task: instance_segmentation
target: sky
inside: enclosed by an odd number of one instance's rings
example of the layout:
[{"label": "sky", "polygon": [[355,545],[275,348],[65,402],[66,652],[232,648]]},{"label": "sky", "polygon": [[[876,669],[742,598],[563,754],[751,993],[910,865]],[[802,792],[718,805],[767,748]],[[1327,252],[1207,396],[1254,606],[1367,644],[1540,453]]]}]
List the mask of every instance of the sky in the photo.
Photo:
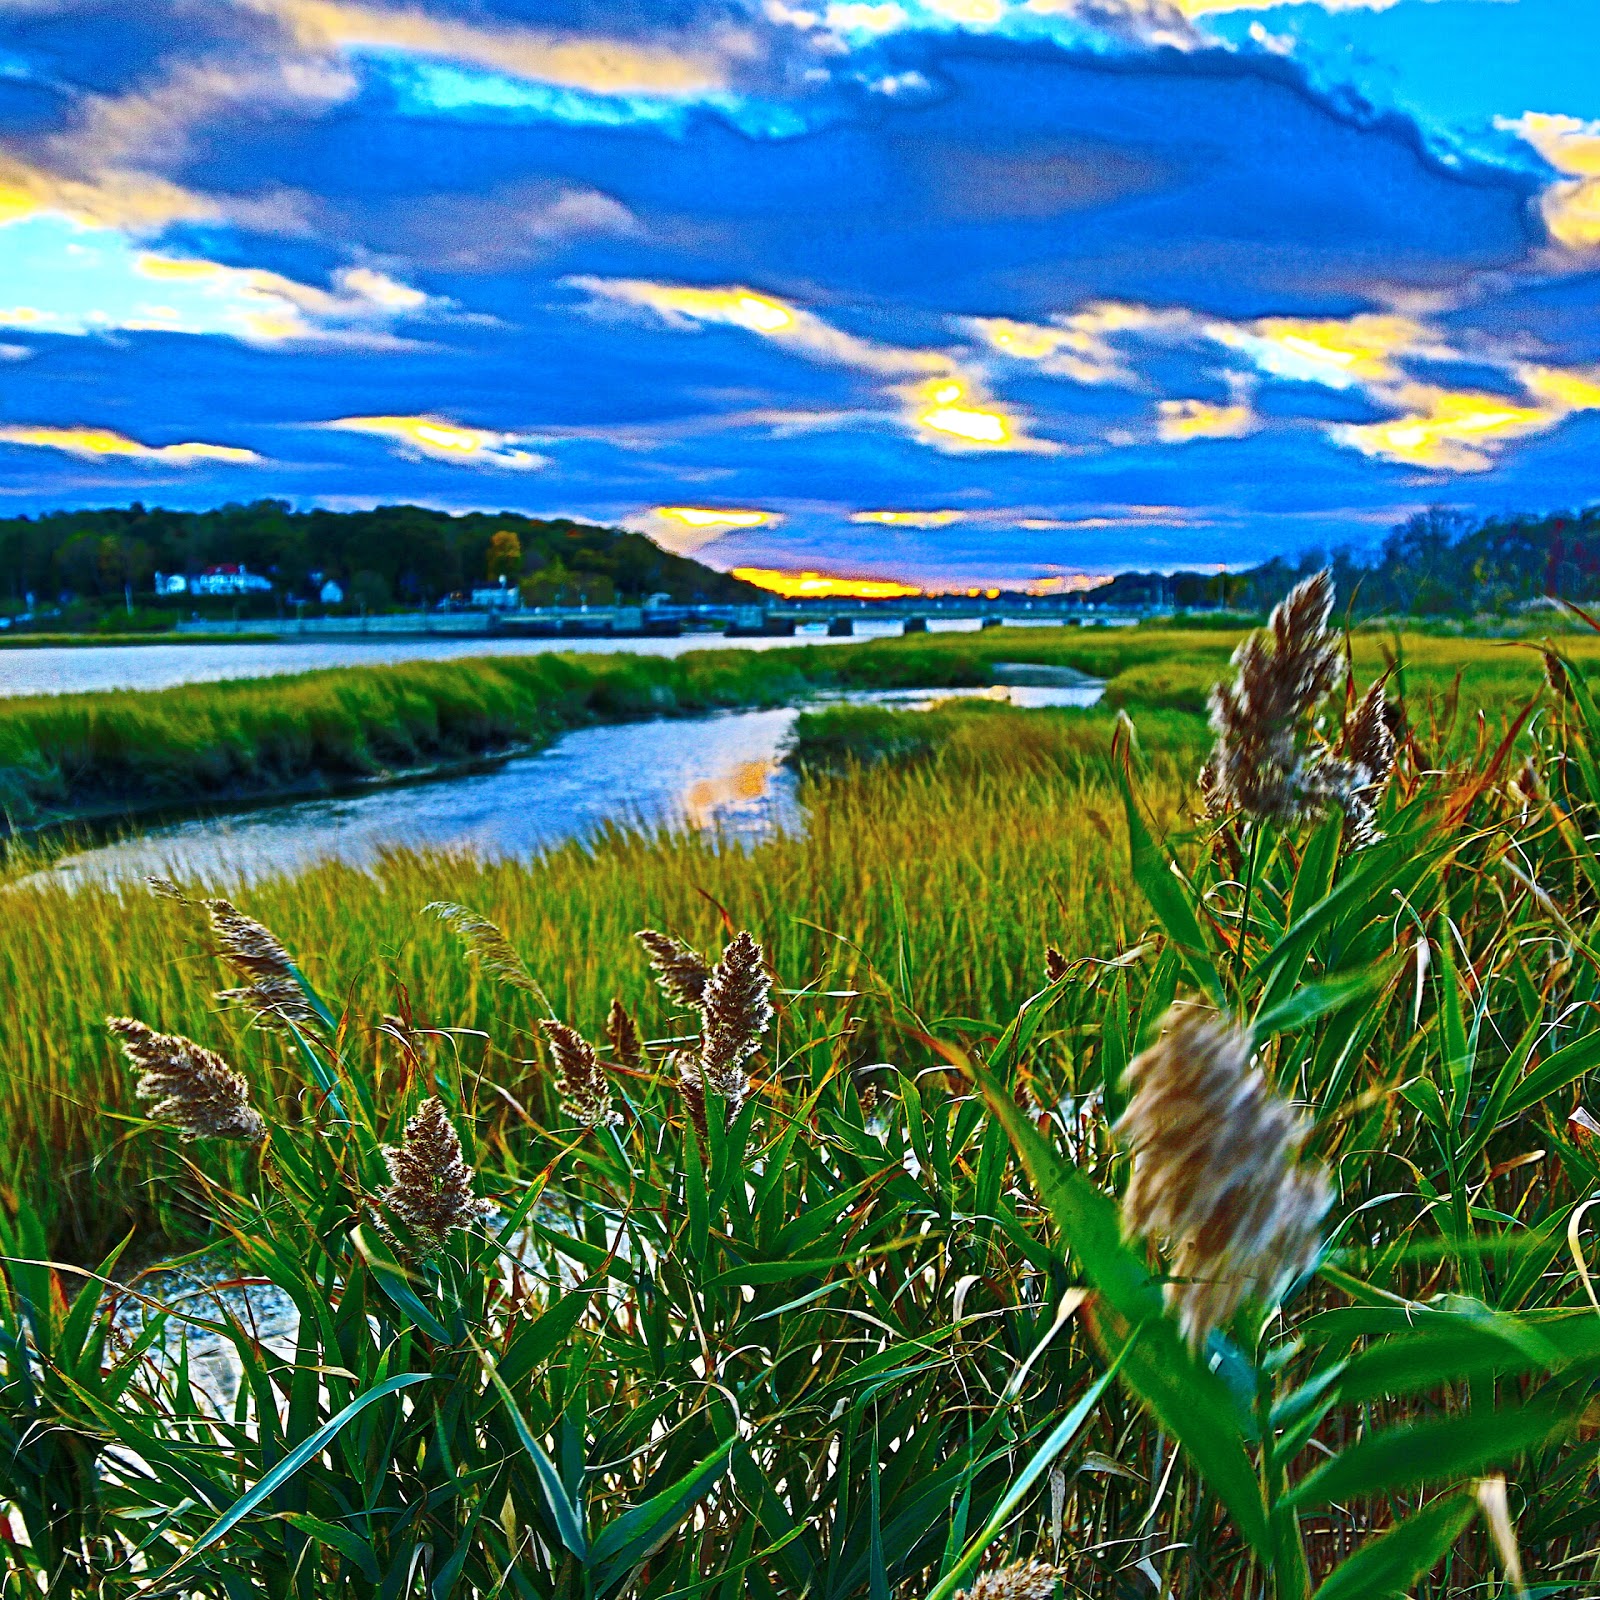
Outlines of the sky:
[{"label": "sky", "polygon": [[131,503],[195,508],[267,497],[342,509],[397,502],[575,517],[634,528],[724,569],[908,582],[1063,587],[1122,568],[1244,566],[1272,555],[1372,541],[1417,509],[1443,504],[1480,514],[1586,506],[1600,488],[1600,2],[1586,0],[510,0],[0,0],[0,512]]}]

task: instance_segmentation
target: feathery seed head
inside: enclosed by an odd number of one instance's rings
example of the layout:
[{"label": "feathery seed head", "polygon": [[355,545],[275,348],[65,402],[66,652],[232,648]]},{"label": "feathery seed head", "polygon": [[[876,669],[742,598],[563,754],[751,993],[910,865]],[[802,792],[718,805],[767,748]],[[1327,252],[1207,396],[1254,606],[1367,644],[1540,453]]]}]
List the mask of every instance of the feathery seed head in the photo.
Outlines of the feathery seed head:
[{"label": "feathery seed head", "polygon": [[171,880],[157,875],[148,875],[145,879],[146,885],[155,896],[183,904],[191,904],[189,898],[178,885]]},{"label": "feathery seed head", "polygon": [[1294,820],[1307,809],[1307,774],[1297,738],[1301,724],[1328,693],[1337,678],[1340,660],[1337,634],[1328,627],[1335,592],[1330,573],[1325,570],[1299,583],[1273,611],[1266,631],[1253,634],[1235,651],[1236,679],[1232,685],[1217,685],[1211,696],[1211,725],[1218,738],[1201,783],[1208,807],[1234,808],[1252,817],[1281,821]]},{"label": "feathery seed head", "polygon": [[748,1092],[749,1082],[745,1067],[750,1057],[759,1049],[760,1036],[770,1027],[774,1014],[770,1001],[770,984],[761,947],[747,931],[741,931],[726,948],[705,984],[702,1003],[703,1028],[700,1070],[705,1085],[728,1101],[730,1111],[736,1110]]},{"label": "feathery seed head", "polygon": [[623,1118],[612,1106],[610,1086],[594,1048],[574,1029],[554,1019],[545,1019],[539,1024],[549,1043],[552,1057],[558,1069],[558,1086],[562,1109],[581,1125],[588,1128],[617,1125]]},{"label": "feathery seed head", "polygon": [[498,925],[466,906],[449,902],[433,902],[423,908],[451,926],[470,956],[483,972],[507,984],[543,999],[542,990],[508,937]]},{"label": "feathery seed head", "polygon": [[674,1051],[668,1059],[668,1067],[674,1073],[686,1115],[702,1141],[708,1137],[708,1128],[705,1089],[698,1060],[691,1050]]},{"label": "feathery seed head", "polygon": [[1162,1037],[1130,1063],[1125,1077],[1135,1092],[1114,1130],[1134,1154],[1133,1171],[1121,1206],[1125,1231],[1131,1236],[1158,1236],[1174,1241],[1173,1278],[1167,1292],[1187,1341],[1198,1350],[1211,1329],[1226,1321],[1248,1292],[1270,1301],[1314,1258],[1332,1192],[1323,1169],[1298,1161],[1307,1126],[1253,1065],[1250,1033],[1192,1007],[1175,1007],[1166,1015]]},{"label": "feathery seed head", "polygon": [[490,1202],[472,1194],[473,1170],[463,1162],[460,1140],[442,1103],[435,1097],[427,1098],[406,1125],[400,1147],[385,1147],[382,1153],[392,1181],[376,1196],[391,1218],[405,1226],[424,1254],[437,1253],[453,1230],[469,1227],[494,1209]]},{"label": "feathery seed head", "polygon": [[1558,698],[1568,700],[1572,699],[1572,692],[1566,665],[1552,649],[1545,648],[1542,653],[1545,678],[1549,687]]},{"label": "feathery seed head", "polygon": [[254,981],[271,980],[294,982],[294,964],[286,948],[265,926],[240,911],[226,899],[210,899],[201,902],[208,913],[220,956],[244,976]]},{"label": "feathery seed head", "polygon": [[635,1070],[641,1066],[643,1059],[643,1045],[636,1025],[620,998],[613,998],[605,1023],[605,1034],[616,1061],[623,1066]]},{"label": "feathery seed head", "polygon": [[201,1138],[229,1138],[257,1141],[264,1137],[267,1125],[249,1103],[247,1081],[215,1053],[182,1036],[158,1033],[136,1019],[109,1017],[105,1026],[119,1041],[127,1061],[141,1073],[134,1090],[139,1099],[151,1101],[150,1117],[179,1126],[185,1142]]},{"label": "feathery seed head", "polygon": [[1047,981],[1054,983],[1065,977],[1070,970],[1070,964],[1061,950],[1053,945],[1048,945],[1045,952],[1044,965]]},{"label": "feathery seed head", "polygon": [[659,987],[675,1003],[687,1009],[700,1006],[711,971],[704,959],[681,940],[652,929],[641,929],[634,935],[645,948]]},{"label": "feathery seed head", "polygon": [[1355,709],[1345,727],[1344,744],[1350,759],[1365,771],[1367,788],[1379,791],[1392,774],[1396,753],[1396,739],[1384,684],[1381,680],[1373,683]]},{"label": "feathery seed head", "polygon": [[1044,1562],[1017,1562],[980,1574],[969,1589],[962,1591],[955,1600],[1050,1600],[1066,1577],[1066,1569]]}]

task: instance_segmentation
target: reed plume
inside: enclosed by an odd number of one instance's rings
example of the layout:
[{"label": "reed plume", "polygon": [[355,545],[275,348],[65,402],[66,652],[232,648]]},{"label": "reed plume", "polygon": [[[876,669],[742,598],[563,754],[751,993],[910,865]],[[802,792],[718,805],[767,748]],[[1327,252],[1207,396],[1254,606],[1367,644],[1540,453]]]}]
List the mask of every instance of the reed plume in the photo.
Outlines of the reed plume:
[{"label": "reed plume", "polygon": [[543,991],[508,937],[497,924],[468,907],[453,902],[431,902],[423,908],[450,925],[471,958],[483,972],[512,987],[525,991],[544,1001]]},{"label": "reed plume", "polygon": [[643,1064],[643,1045],[636,1024],[620,998],[613,998],[603,1028],[615,1060],[624,1067],[636,1070]]},{"label": "reed plume", "polygon": [[1173,1275],[1166,1294],[1189,1344],[1198,1351],[1211,1329],[1225,1322],[1249,1292],[1269,1302],[1314,1259],[1331,1191],[1325,1172],[1298,1159],[1308,1128],[1254,1066],[1251,1034],[1194,1007],[1173,1007],[1164,1020],[1162,1037],[1129,1064],[1125,1077],[1134,1093],[1114,1130],[1134,1154],[1133,1170],[1121,1207],[1126,1233],[1174,1241]]},{"label": "reed plume", "polygon": [[1211,725],[1218,741],[1200,776],[1202,793],[1214,814],[1231,808],[1258,819],[1289,821],[1321,808],[1324,798],[1299,743],[1300,725],[1333,687],[1341,663],[1337,635],[1328,627],[1335,592],[1330,573],[1325,570],[1299,583],[1270,615],[1268,630],[1250,635],[1235,652],[1236,682],[1216,686],[1211,695]]},{"label": "reed plume", "polygon": [[724,951],[704,986],[702,1003],[703,1029],[699,1068],[704,1085],[727,1100],[730,1111],[736,1110],[748,1093],[747,1061],[760,1047],[760,1036],[770,1027],[774,1014],[770,1001],[770,981],[761,947],[747,931],[741,931]]},{"label": "reed plume", "polygon": [[153,894],[186,906],[198,906],[207,913],[218,956],[249,981],[241,987],[216,991],[213,997],[223,1004],[251,1011],[259,1025],[270,1028],[290,1023],[302,1027],[316,1027],[324,1020],[314,1006],[288,950],[270,930],[223,898],[192,900],[174,881],[158,876],[148,876],[145,881]]},{"label": "reed plume", "polygon": [[1062,951],[1053,944],[1046,947],[1044,959],[1044,968],[1047,981],[1053,983],[1065,977],[1070,970],[1070,964]]},{"label": "reed plume", "polygon": [[1067,1569],[1038,1561],[1027,1562],[1018,1561],[981,1574],[968,1589],[961,1591],[955,1600],[1051,1600],[1065,1579]]},{"label": "reed plume", "polygon": [[700,1007],[711,972],[703,958],[680,939],[651,929],[641,929],[634,935],[645,949],[659,986],[672,1002],[688,1009]]},{"label": "reed plume", "polygon": [[562,1109],[581,1125],[589,1129],[620,1124],[623,1116],[613,1108],[610,1086],[594,1048],[573,1028],[552,1018],[540,1022],[558,1071],[557,1085]]},{"label": "reed plume", "polygon": [[441,1250],[453,1230],[468,1228],[494,1209],[491,1203],[472,1192],[473,1170],[463,1162],[460,1140],[442,1103],[435,1097],[426,1098],[406,1125],[400,1147],[384,1146],[383,1155],[391,1181],[376,1196],[389,1217],[403,1225],[424,1256]]},{"label": "reed plume", "polygon": [[702,1142],[706,1140],[708,1133],[705,1087],[698,1060],[691,1050],[674,1051],[668,1059],[668,1066],[675,1077],[685,1113]]},{"label": "reed plume", "polygon": [[159,1033],[132,1017],[108,1017],[105,1026],[118,1040],[129,1063],[141,1073],[134,1090],[139,1099],[151,1102],[150,1117],[179,1126],[184,1142],[208,1137],[260,1141],[267,1131],[265,1121],[249,1104],[249,1084],[218,1055],[186,1037]]}]

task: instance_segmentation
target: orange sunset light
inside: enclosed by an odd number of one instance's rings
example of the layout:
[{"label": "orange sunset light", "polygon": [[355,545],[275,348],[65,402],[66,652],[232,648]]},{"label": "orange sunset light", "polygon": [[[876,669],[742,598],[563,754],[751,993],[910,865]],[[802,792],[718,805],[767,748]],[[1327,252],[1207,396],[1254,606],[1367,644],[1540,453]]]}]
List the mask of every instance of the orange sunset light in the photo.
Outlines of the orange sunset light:
[{"label": "orange sunset light", "polygon": [[751,567],[732,568],[731,576],[788,598],[803,599],[841,598],[874,599],[893,599],[921,595],[922,589],[892,580],[873,580],[829,575],[811,571],[793,572]]}]

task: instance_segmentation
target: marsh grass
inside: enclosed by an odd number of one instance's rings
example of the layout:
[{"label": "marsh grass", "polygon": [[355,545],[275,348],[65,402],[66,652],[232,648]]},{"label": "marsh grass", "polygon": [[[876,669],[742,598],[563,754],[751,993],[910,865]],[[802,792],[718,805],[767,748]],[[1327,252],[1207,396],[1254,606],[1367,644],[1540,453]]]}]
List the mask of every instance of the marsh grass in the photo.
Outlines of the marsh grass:
[{"label": "marsh grass", "polygon": [[[1452,664],[1419,651],[1389,673],[1409,726],[1364,848],[1340,819],[1197,818],[1187,717],[1168,751],[1117,720],[950,709],[942,746],[871,761],[895,725],[830,716],[804,786],[808,830],[742,852],[705,838],[621,832],[514,867],[397,853],[370,875],[333,867],[259,887],[242,910],[272,931],[325,1034],[265,1032],[209,1000],[222,973],[199,909],[132,894],[12,890],[30,938],[0,928],[1,985],[17,1002],[0,1302],[0,1492],[13,1540],[2,1595],[370,1597],[926,1600],[1016,1593],[1278,1600],[1585,1594],[1600,1580],[1593,1435],[1600,1343],[1589,1262],[1600,1159],[1582,1112],[1599,1066],[1600,722],[1579,651],[1563,648],[1567,695],[1551,695],[1531,654],[1528,704],[1451,693]],[[1140,1208],[1125,1239],[1117,1214],[1130,1166],[1113,1130],[1171,1033],[1172,1003],[1247,1028],[1261,1078],[1335,1191],[1309,1271],[1212,1297],[1220,1319],[1191,1353],[1164,1291],[1195,1266],[1181,1207]],[[109,1316],[102,1284],[126,1276],[113,1254],[90,1279],[45,1263],[85,1218],[79,1257],[131,1214],[192,1236],[223,1271],[277,1285],[300,1313],[292,1358],[221,1313],[155,1305],[132,1343]],[[109,1008],[192,1037],[244,1073],[269,1132],[259,1152],[201,1142],[139,1117],[98,1019]],[[706,1053],[704,1009],[664,994],[634,933],[664,929],[720,968],[746,928],[759,938],[776,1013],[730,1100],[688,1108],[677,1063]],[[367,1222],[424,1107],[458,1223],[423,1251]],[[542,1042],[550,1013],[595,1040],[619,997],[643,1041],[635,1064],[595,1057],[621,1119],[573,1117]],[[241,1397],[220,1414],[154,1341],[191,1318],[236,1352]],[[1238,1154],[1244,1182],[1279,1182],[1283,1166]],[[747,948],[735,964],[744,996],[759,967]],[[39,1217],[61,1175],[69,1209]],[[1225,1117],[1207,1159],[1229,1165]]]}]

